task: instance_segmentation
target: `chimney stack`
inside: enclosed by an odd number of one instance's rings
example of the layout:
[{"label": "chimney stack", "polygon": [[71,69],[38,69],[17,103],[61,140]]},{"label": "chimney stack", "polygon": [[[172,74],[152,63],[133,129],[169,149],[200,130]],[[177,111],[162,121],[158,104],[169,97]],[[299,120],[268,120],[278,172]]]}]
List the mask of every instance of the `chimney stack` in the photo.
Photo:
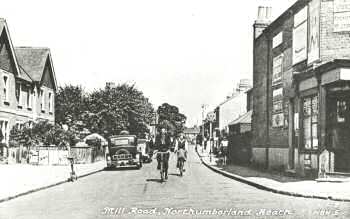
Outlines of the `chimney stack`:
[{"label": "chimney stack", "polygon": [[260,35],[263,31],[270,23],[271,22],[272,8],[267,6],[259,6],[258,9],[258,13],[257,20],[255,20],[255,22],[253,26],[254,30],[254,39],[255,39],[260,36]]}]

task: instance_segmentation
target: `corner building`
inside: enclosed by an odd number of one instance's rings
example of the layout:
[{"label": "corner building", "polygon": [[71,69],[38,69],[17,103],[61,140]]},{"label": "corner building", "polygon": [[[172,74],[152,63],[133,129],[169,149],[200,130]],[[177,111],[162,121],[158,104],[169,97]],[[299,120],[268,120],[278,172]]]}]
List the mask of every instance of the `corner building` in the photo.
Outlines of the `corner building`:
[{"label": "corner building", "polygon": [[303,176],[308,175],[316,177],[322,173],[350,172],[350,0],[299,0],[274,21],[269,21],[270,8],[259,7],[258,19],[254,22],[253,99],[252,130],[253,137],[252,146],[253,162],[271,169],[282,169]]}]

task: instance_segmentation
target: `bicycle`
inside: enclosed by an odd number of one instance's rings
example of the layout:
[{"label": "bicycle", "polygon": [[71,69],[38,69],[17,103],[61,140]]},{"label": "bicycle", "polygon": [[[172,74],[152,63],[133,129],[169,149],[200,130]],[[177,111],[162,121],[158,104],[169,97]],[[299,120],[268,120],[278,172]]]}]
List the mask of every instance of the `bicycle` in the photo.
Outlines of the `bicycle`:
[{"label": "bicycle", "polygon": [[178,161],[178,167],[180,172],[180,176],[183,176],[184,168],[184,158],[179,158]]},{"label": "bicycle", "polygon": [[162,152],[158,151],[157,154],[158,155],[159,153],[160,159],[160,170],[161,182],[164,182],[167,178],[167,169],[166,167],[167,163],[167,159],[165,159],[165,156],[169,153],[167,152]]}]

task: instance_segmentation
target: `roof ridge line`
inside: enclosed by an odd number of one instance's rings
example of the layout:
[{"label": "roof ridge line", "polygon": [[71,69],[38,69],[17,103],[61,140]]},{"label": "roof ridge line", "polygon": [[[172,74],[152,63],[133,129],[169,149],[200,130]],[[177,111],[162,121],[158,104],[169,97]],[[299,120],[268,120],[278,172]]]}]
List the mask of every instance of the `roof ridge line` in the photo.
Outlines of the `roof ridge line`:
[{"label": "roof ridge line", "polygon": [[18,64],[18,65],[30,79],[34,82],[36,81],[27,73],[27,72],[22,66]]}]

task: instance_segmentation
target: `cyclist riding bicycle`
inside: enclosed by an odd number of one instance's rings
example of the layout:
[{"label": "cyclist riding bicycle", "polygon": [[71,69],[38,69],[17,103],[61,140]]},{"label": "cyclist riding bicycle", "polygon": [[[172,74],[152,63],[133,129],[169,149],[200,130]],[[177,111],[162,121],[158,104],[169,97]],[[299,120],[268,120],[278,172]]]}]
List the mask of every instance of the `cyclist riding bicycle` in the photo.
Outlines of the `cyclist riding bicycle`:
[{"label": "cyclist riding bicycle", "polygon": [[184,162],[187,160],[188,146],[186,139],[185,139],[183,134],[181,133],[176,143],[177,162],[177,168],[179,168],[179,161],[183,161]]},{"label": "cyclist riding bicycle", "polygon": [[[165,171],[165,179],[169,178],[168,177],[168,165],[170,153],[169,151],[171,146],[171,141],[170,137],[167,133],[165,128],[162,128],[159,134],[159,135],[156,136],[155,143],[156,150],[157,150],[160,152],[165,152],[165,167],[164,165]],[[161,164],[160,165],[161,159],[161,157],[159,153],[157,153],[157,163],[158,161],[157,169],[160,170]]]}]

